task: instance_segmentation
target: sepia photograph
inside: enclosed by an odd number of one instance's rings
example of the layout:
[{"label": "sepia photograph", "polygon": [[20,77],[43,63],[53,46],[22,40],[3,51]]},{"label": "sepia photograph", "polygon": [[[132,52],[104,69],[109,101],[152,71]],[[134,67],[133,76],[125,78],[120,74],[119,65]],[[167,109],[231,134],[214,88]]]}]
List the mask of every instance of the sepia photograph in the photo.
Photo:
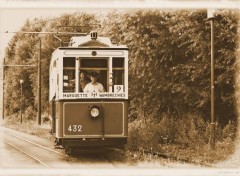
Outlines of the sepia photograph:
[{"label": "sepia photograph", "polygon": [[240,0],[205,0],[201,1],[187,0],[105,0],[51,0],[3,0],[0,4],[0,170],[0,176],[25,175],[41,176],[46,175],[76,176],[80,175],[93,176],[171,176],[176,175],[185,176],[240,176],[240,131],[239,127],[240,111]]}]

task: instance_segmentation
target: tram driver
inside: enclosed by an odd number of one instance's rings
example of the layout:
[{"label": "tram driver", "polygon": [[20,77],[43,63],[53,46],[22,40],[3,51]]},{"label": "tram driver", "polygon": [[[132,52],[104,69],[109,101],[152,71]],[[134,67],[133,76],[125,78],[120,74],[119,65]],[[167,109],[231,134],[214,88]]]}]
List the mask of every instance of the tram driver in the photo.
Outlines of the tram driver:
[{"label": "tram driver", "polygon": [[105,92],[103,85],[101,83],[97,82],[98,77],[98,73],[94,72],[90,74],[90,76],[91,82],[86,85],[84,89],[85,94],[86,93],[95,92]]}]

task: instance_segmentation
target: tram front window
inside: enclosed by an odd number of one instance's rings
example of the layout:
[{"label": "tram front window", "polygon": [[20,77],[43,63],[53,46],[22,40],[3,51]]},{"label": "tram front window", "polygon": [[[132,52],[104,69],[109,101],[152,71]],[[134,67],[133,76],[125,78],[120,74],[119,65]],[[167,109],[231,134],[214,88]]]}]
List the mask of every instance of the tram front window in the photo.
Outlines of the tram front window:
[{"label": "tram front window", "polygon": [[80,58],[79,78],[79,91],[88,93],[89,92],[108,92],[108,58]]},{"label": "tram front window", "polygon": [[125,68],[125,59],[122,57],[111,57],[113,58],[105,57],[101,57],[97,58],[97,57],[92,58],[88,57],[82,57],[78,58],[74,57],[63,57],[63,92],[67,93],[80,92],[88,93],[95,92],[108,92],[121,93],[125,92],[125,77],[124,75],[125,71],[124,66]]},{"label": "tram front window", "polygon": [[117,92],[122,92],[126,91],[124,89],[124,58],[122,58],[114,57],[112,61],[113,77],[113,81],[112,79],[113,85],[113,92],[119,93]]},{"label": "tram front window", "polygon": [[75,90],[75,57],[64,57],[63,60],[63,92],[74,92]]}]

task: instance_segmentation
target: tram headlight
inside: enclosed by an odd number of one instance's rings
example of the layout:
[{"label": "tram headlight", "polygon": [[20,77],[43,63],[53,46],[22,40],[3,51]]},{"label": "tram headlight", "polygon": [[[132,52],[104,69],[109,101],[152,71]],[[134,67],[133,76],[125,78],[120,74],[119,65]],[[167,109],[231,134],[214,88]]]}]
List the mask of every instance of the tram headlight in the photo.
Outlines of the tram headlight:
[{"label": "tram headlight", "polygon": [[100,115],[100,108],[96,106],[92,106],[90,109],[90,113],[91,117],[96,118]]}]

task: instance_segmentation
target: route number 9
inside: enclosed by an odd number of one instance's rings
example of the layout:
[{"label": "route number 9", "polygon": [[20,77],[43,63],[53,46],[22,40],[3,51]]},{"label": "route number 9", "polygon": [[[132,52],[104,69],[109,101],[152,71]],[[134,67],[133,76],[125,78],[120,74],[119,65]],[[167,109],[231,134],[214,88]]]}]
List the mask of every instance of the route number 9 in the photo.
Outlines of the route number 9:
[{"label": "route number 9", "polygon": [[69,125],[68,130],[70,132],[82,132],[82,125]]},{"label": "route number 9", "polygon": [[114,92],[118,93],[122,93],[123,91],[123,85],[114,85]]}]

